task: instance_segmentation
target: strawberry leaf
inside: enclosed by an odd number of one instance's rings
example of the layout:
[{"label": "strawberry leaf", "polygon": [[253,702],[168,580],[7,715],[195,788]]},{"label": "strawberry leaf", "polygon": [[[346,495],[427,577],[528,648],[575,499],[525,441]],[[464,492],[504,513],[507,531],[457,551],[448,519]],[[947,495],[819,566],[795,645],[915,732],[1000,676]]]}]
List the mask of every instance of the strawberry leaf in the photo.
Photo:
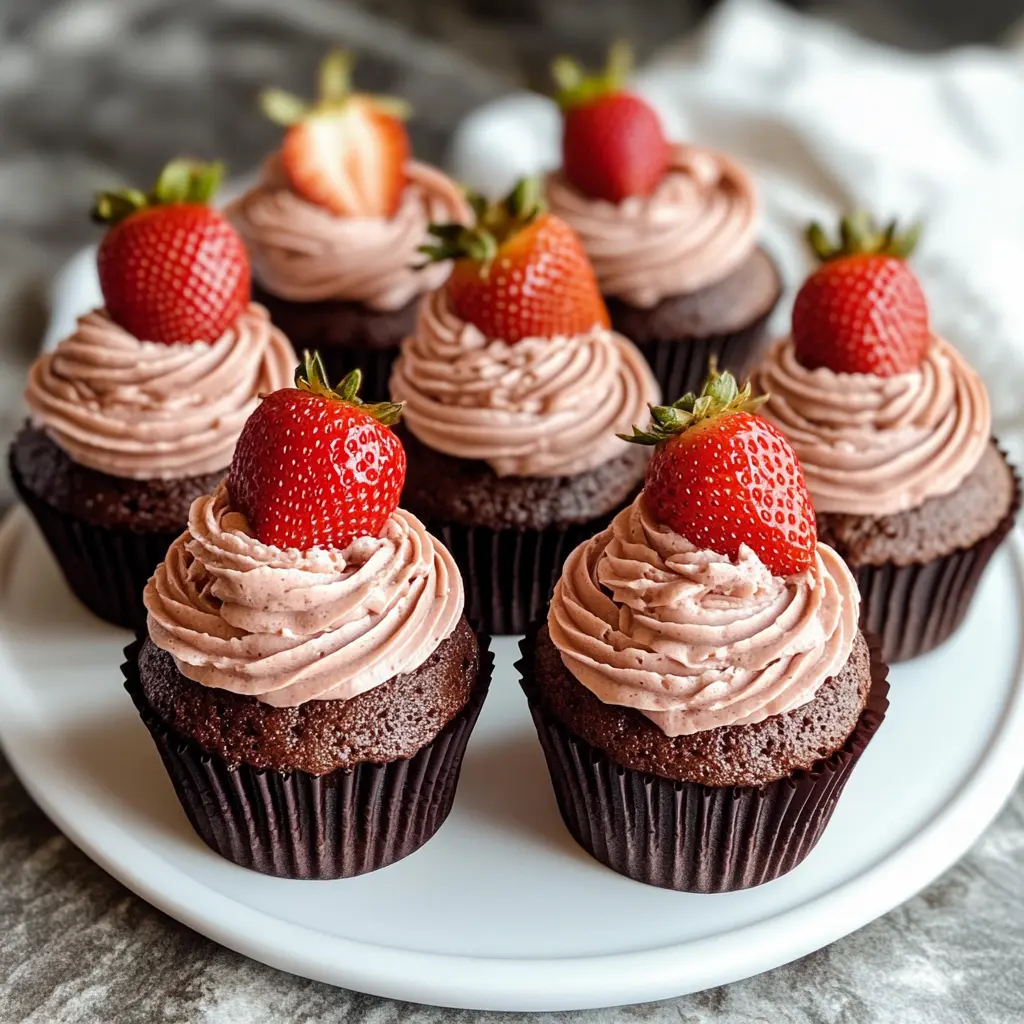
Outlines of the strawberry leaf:
[{"label": "strawberry leaf", "polygon": [[753,412],[767,400],[767,396],[753,396],[749,381],[740,390],[733,375],[727,371],[719,373],[713,366],[700,394],[688,393],[670,406],[649,405],[652,422],[645,431],[634,425],[631,434],[617,434],[619,438],[627,442],[646,445],[656,445],[700,423],[738,412]]}]

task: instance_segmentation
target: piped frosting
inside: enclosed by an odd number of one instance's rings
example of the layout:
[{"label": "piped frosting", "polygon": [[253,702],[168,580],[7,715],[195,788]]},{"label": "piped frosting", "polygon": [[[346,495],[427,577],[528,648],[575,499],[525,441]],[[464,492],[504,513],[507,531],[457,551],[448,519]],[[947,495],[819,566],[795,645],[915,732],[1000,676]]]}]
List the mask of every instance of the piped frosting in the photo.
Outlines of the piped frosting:
[{"label": "piped frosting", "polygon": [[775,343],[751,379],[756,390],[770,396],[761,412],[783,430],[800,459],[816,511],[882,516],[917,507],[929,498],[953,492],[978,463],[991,435],[991,411],[987,392],[981,380],[951,344],[935,335],[919,369],[885,378],[869,374],[837,373],[827,368],[808,369],[799,363],[790,337]]},{"label": "piped frosting", "polygon": [[590,258],[603,293],[639,308],[651,308],[666,297],[689,294],[722,280],[739,267],[755,250],[759,208],[755,186],[749,174],[729,157],[702,147],[677,143],[673,148],[669,171],[650,197],[630,197],[617,204],[582,195],[557,171],[547,179],[547,195],[552,210],[576,229]]},{"label": "piped frosting", "polygon": [[795,576],[775,577],[745,544],[735,560],[701,549],[650,517],[642,493],[605,531],[576,548],[568,559],[551,601],[548,622],[551,637],[570,673],[605,703],[638,709],[671,738],[724,726],[753,724],[807,704],[826,680],[838,672],[849,658],[857,630],[860,597],[850,572],[832,548],[819,543],[812,567]]},{"label": "piped frosting", "polygon": [[580,474],[604,463],[623,450],[615,435],[646,419],[648,404],[658,401],[658,388],[642,355],[627,339],[601,327],[573,337],[527,338],[513,345],[487,336],[453,312],[442,289],[423,299],[415,335],[404,342],[389,385],[393,399],[405,403],[404,421],[415,436],[434,449],[460,458],[484,460],[500,476],[550,477]]},{"label": "piped frosting", "polygon": [[144,591],[151,640],[172,655],[182,674],[198,683],[253,697],[272,706],[293,707],[311,700],[346,700],[421,666],[454,630],[463,612],[464,596],[461,577],[448,550],[411,514],[398,508],[377,537],[359,538],[343,550],[288,550],[262,544],[252,534],[244,516],[233,510],[225,483],[214,493],[193,502],[187,531],[176,540]]},{"label": "piped frosting", "polygon": [[400,309],[420,294],[442,286],[450,271],[449,262],[429,263],[418,250],[428,239],[429,223],[468,223],[472,215],[461,188],[442,172],[415,161],[407,165],[408,183],[393,217],[343,217],[303,199],[289,187],[276,155],[266,162],[260,184],[229,206],[226,213],[250,249],[255,277],[266,290],[284,299],[300,302],[339,300],[359,302],[379,312]]},{"label": "piped frosting", "polygon": [[30,371],[26,396],[32,419],[76,462],[116,477],[135,479],[174,479],[227,469],[244,423],[258,403],[260,395],[290,385],[296,359],[285,336],[271,325],[265,308],[252,303],[217,341],[170,345],[137,339],[100,309],[81,318],[74,333],[59,343],[55,351],[38,357]]}]

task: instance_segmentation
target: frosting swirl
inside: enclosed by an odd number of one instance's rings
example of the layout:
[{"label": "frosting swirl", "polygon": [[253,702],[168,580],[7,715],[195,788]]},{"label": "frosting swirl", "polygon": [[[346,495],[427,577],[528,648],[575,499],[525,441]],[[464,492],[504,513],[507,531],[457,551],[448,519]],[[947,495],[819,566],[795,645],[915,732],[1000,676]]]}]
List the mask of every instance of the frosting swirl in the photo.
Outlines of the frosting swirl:
[{"label": "frosting swirl", "polygon": [[144,591],[150,636],[157,646],[171,653],[183,675],[203,685],[254,697],[276,707],[293,707],[311,700],[348,700],[424,663],[457,626],[464,604],[462,580],[449,552],[408,511],[395,510],[378,537],[359,538],[342,551],[315,548],[303,551],[265,546],[251,535],[245,517],[231,508],[226,482],[212,495],[200,497],[192,504],[187,531],[176,540]]},{"label": "frosting swirl", "polygon": [[290,385],[296,359],[287,338],[271,324],[265,308],[251,303],[233,325],[214,343],[168,344],[139,340],[112,321],[103,309],[80,318],[75,332],[60,343],[54,352],[41,355],[30,368],[26,397],[33,420],[76,462],[113,476],[135,479],[174,479],[226,469],[243,425],[258,403],[259,395]]},{"label": "frosting swirl", "polygon": [[416,334],[404,342],[389,385],[393,399],[405,402],[403,420],[415,436],[434,449],[460,458],[485,460],[498,476],[553,477],[580,474],[604,463],[621,451],[622,442],[614,436],[647,417],[647,404],[658,401],[658,388],[642,355],[627,339],[601,327],[574,337],[529,338],[512,345],[485,336],[478,328],[453,314],[442,289],[423,299]]},{"label": "frosting swirl", "polygon": [[770,396],[761,413],[782,428],[800,459],[816,511],[882,516],[916,507],[929,498],[954,491],[975,466],[987,446],[991,430],[991,410],[985,386],[952,345],[935,335],[919,369],[890,377],[834,372],[826,368],[810,370],[799,363],[791,338],[776,342],[752,378],[755,389]]},{"label": "frosting swirl", "polygon": [[700,549],[650,517],[642,493],[605,531],[575,549],[567,561],[551,602],[548,621],[551,638],[570,672],[603,702],[638,709],[670,737],[731,725],[750,725],[809,703],[825,680],[839,671],[849,657],[857,630],[860,597],[847,567],[833,550],[820,543],[813,565],[802,574],[786,578],[775,577],[749,548],[743,545],[736,560]]},{"label": "frosting swirl", "polygon": [[754,183],[746,171],[726,156],[701,147],[677,143],[673,148],[669,171],[650,197],[630,197],[617,204],[582,196],[559,172],[548,177],[547,194],[551,209],[569,223],[579,235],[590,258],[604,294],[618,298],[635,307],[650,308],[668,296],[688,294],[724,279],[748,258],[756,246],[758,203]]},{"label": "frosting swirl", "polygon": [[334,299],[360,302],[374,310],[387,311],[401,308],[418,295],[441,286],[449,275],[449,263],[427,263],[417,248],[426,242],[430,222],[468,222],[472,214],[459,186],[437,169],[412,161],[407,166],[408,183],[394,217],[343,217],[303,199],[288,187],[276,156],[266,163],[260,184],[227,207],[226,213],[249,247],[256,279],[270,292],[286,300],[305,302]]}]

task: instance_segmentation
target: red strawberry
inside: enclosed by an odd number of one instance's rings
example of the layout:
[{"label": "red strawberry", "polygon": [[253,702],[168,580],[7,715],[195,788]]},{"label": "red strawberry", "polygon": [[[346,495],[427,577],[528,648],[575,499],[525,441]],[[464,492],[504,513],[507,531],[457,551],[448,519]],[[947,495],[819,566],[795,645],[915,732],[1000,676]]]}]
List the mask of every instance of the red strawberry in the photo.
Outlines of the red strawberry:
[{"label": "red strawberry", "polygon": [[646,471],[645,500],[652,516],[697,546],[735,559],[742,543],[750,547],[775,576],[788,576],[804,571],[813,561],[817,539],[815,517],[800,464],[785,437],[773,424],[752,413],[763,400],[752,398],[749,384],[739,391],[732,374],[713,372],[699,397],[690,393],[670,407],[651,406],[653,421],[647,432],[634,427],[632,436],[620,435],[626,441],[657,446]]},{"label": "red strawberry", "polygon": [[838,373],[864,373],[884,377],[913,370],[921,364],[931,340],[927,303],[919,281],[905,261],[920,234],[916,227],[904,235],[897,234],[895,222],[880,232],[869,216],[860,212],[842,220],[840,244],[832,245],[819,225],[813,224],[807,232],[811,245],[825,263],[806,280],[796,297],[792,319],[792,336],[798,360],[808,368],[826,367]]},{"label": "red strawberry", "polygon": [[528,337],[548,337],[573,335],[609,325],[608,315],[591,265],[575,232],[561,219],[545,211],[539,197],[539,181],[525,178],[504,201],[489,206],[478,197],[470,197],[479,220],[473,229],[458,224],[430,226],[439,242],[422,248],[431,258],[456,260],[446,286],[448,299],[455,313],[490,337],[514,344]]},{"label": "red strawberry", "polygon": [[628,48],[620,45],[612,48],[606,70],[599,76],[586,76],[579,64],[568,58],[560,58],[553,66],[553,75],[559,87],[558,100],[564,112],[562,147],[564,175],[584,195],[617,203],[630,196],[649,196],[665,175],[670,161],[670,148],[657,113],[646,101],[622,87],[632,64]]},{"label": "red strawberry", "polygon": [[114,321],[141,340],[168,343],[214,341],[240,316],[250,298],[250,263],[242,240],[222,214],[206,205],[218,187],[223,171],[221,164],[205,165],[177,159],[166,166],[153,191],[147,195],[132,189],[99,194],[92,214],[95,220],[113,225],[99,245],[97,260],[100,284],[107,311]]},{"label": "red strawberry", "polygon": [[342,216],[367,217],[390,217],[396,212],[407,180],[406,167],[410,154],[410,141],[400,118],[408,112],[402,101],[350,92],[351,58],[335,50],[325,59],[320,72],[320,98],[314,106],[279,90],[267,90],[262,97],[263,110],[275,121],[289,127],[280,150],[281,165],[294,191],[310,201]]},{"label": "red strawberry", "polygon": [[400,417],[401,405],[390,403],[363,404],[357,396],[361,373],[354,369],[334,391],[329,386],[320,356],[306,354],[304,364],[296,371],[296,386],[268,394],[243,427],[229,472],[228,485],[235,508],[244,514],[260,542],[282,548],[343,548],[361,536],[377,536],[396,507],[406,478],[406,452],[390,427]]}]

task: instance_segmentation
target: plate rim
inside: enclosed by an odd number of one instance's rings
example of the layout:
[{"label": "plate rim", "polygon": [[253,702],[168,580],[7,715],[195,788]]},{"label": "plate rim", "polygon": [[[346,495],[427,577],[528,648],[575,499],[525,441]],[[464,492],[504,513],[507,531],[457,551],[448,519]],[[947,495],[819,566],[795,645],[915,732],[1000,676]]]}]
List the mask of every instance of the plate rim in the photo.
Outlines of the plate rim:
[{"label": "plate rim", "polygon": [[[4,723],[18,723],[18,714],[0,714],[0,742],[16,775],[47,816],[87,856],[142,899],[201,934],[245,956],[293,974],[382,997],[456,1008],[505,1011],[581,1010],[669,998],[750,977],[802,957],[858,929],[910,899],[961,858],[1003,807],[1024,771],[1024,644],[1019,643],[1014,683],[1008,687],[1006,709],[987,751],[962,779],[951,800],[896,849],[826,893],[749,924],[718,935],[624,953],[558,958],[483,958],[405,949],[331,935],[282,919],[221,894],[149,848],[116,820],[99,838],[83,825],[76,803],[58,797],[76,792],[73,781],[41,772],[31,744]],[[0,522],[0,587],[5,585],[16,540],[23,530],[33,528],[28,512],[19,503]],[[1014,567],[1015,584],[1024,607],[1024,531],[1015,526],[1006,545]],[[18,703],[0,677],[0,710],[10,712]]]}]

